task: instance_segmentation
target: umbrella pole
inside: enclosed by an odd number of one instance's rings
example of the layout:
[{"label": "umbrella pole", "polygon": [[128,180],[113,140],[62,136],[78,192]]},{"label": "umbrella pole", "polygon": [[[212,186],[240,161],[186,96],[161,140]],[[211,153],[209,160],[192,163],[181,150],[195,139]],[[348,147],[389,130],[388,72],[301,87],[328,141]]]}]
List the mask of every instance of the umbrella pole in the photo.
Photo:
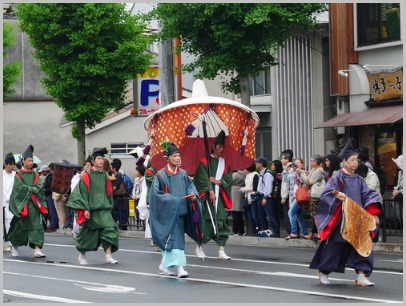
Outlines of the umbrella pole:
[{"label": "umbrella pole", "polygon": [[217,237],[218,237],[218,233],[216,229],[217,228],[215,224],[215,221],[214,221],[210,205],[208,201],[206,199],[206,202],[208,209],[211,220],[213,227],[214,232],[216,236]]},{"label": "umbrella pole", "polygon": [[[208,164],[208,176],[210,177],[212,176],[211,172],[210,161],[210,156],[208,143],[208,139],[206,126],[206,122],[204,119],[202,124],[203,128],[204,139],[206,155],[207,160]],[[215,209],[214,204],[213,202],[213,206],[212,204],[214,213],[213,212],[214,220],[213,219],[211,211],[211,208],[208,202],[207,200],[208,209],[209,209],[210,216],[212,219],[213,227],[213,231],[214,230],[217,240],[219,236],[218,231],[217,214],[217,209]]]}]

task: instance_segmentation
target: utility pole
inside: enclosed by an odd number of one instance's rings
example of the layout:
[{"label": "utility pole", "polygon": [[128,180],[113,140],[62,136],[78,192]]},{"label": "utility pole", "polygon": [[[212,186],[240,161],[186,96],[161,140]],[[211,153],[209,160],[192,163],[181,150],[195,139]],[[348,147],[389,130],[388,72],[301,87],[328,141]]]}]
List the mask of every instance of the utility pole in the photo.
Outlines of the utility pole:
[{"label": "utility pole", "polygon": [[160,64],[159,62],[160,78],[160,102],[161,108],[175,101],[174,82],[173,57],[173,43],[172,39],[167,39],[160,44],[159,53],[159,58]]}]

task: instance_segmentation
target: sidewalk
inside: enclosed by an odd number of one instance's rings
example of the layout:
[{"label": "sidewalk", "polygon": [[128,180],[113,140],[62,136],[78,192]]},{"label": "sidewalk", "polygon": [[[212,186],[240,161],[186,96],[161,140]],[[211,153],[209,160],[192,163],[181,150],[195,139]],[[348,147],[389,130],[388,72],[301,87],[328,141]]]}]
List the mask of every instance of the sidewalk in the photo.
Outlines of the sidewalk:
[{"label": "sidewalk", "polygon": [[[292,239],[288,241],[284,239],[283,230],[280,238],[266,238],[247,236],[236,236],[230,235],[227,244],[232,245],[257,246],[264,247],[273,247],[282,248],[286,247],[303,248],[317,248],[320,242],[315,242],[303,239]],[[374,244],[373,251],[378,252],[399,253],[403,253],[403,237],[399,236],[387,236],[387,243],[378,242]],[[130,230],[124,231],[119,229],[119,237],[128,238],[148,239],[144,238],[145,234],[144,231]],[[58,229],[55,233],[71,236],[71,230],[69,229],[64,230]],[[193,242],[190,238],[186,236],[186,241]]]}]

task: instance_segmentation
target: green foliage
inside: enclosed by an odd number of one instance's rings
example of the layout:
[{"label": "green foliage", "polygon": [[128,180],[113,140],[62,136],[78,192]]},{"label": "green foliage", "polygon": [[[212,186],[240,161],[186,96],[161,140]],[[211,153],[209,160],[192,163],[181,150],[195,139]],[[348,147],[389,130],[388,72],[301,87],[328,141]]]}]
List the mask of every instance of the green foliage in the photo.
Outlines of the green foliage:
[{"label": "green foliage", "polygon": [[[146,27],[136,16],[132,16],[126,11],[124,4],[107,3],[63,4],[59,3],[33,4],[16,4],[16,13],[20,20],[21,29],[28,34],[30,42],[35,49],[35,56],[39,61],[42,69],[47,76],[41,81],[46,90],[66,113],[65,119],[79,123],[84,123],[87,127],[92,128],[103,119],[110,110],[118,110],[124,106],[125,90],[128,81],[145,72],[149,65],[152,55],[147,50],[151,39],[143,34]],[[74,136],[78,138],[78,131],[73,129]]]},{"label": "green foliage", "polygon": [[222,89],[236,93],[241,92],[240,79],[248,76],[255,77],[257,73],[270,66],[279,64],[272,52],[291,38],[293,29],[311,30],[317,21],[312,17],[313,13],[325,10],[325,5],[320,3],[271,3],[267,4],[239,3],[187,3],[165,4],[161,3],[153,12],[152,16],[159,19],[163,27],[160,37],[162,39],[181,37],[181,50],[197,56],[196,62],[182,66],[185,71],[197,73],[197,77],[214,79],[219,73],[231,77],[231,81],[223,80]]},{"label": "green foliage", "polygon": [[162,140],[160,144],[164,153],[167,154],[169,147],[169,141],[167,140]]},{"label": "green foliage", "polygon": [[[15,92],[15,90],[11,88],[12,84],[16,82],[20,75],[21,69],[21,64],[17,62],[12,62],[3,65],[3,100],[6,100],[9,96]],[[7,57],[6,49],[14,45],[16,40],[13,31],[12,25],[6,22],[3,22],[3,58]]]},{"label": "green foliage", "polygon": [[79,130],[77,125],[74,125],[72,128],[72,132],[71,130],[72,135],[74,138],[79,140],[80,138],[81,140],[81,134],[80,130]]},{"label": "green foliage", "polygon": [[12,25],[8,23],[4,22],[3,23],[3,55],[5,55],[4,49],[5,49],[15,44],[16,39],[15,38],[13,31]]}]

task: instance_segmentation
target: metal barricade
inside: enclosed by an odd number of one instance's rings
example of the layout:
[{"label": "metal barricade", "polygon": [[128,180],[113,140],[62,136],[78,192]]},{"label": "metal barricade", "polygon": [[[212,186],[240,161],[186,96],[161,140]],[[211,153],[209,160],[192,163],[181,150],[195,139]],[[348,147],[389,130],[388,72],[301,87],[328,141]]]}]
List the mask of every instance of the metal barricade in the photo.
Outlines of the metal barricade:
[{"label": "metal barricade", "polygon": [[139,213],[136,207],[137,205],[136,201],[131,198],[123,198],[123,206],[127,209],[128,213],[128,220],[127,225],[131,231],[132,229],[133,231],[133,226],[137,231],[142,230],[140,231],[145,231],[145,221],[140,219],[139,217]]},{"label": "metal barricade", "polygon": [[383,242],[387,242],[387,236],[403,236],[403,201],[398,201],[394,199],[383,200],[384,220],[382,226],[382,236]]}]

